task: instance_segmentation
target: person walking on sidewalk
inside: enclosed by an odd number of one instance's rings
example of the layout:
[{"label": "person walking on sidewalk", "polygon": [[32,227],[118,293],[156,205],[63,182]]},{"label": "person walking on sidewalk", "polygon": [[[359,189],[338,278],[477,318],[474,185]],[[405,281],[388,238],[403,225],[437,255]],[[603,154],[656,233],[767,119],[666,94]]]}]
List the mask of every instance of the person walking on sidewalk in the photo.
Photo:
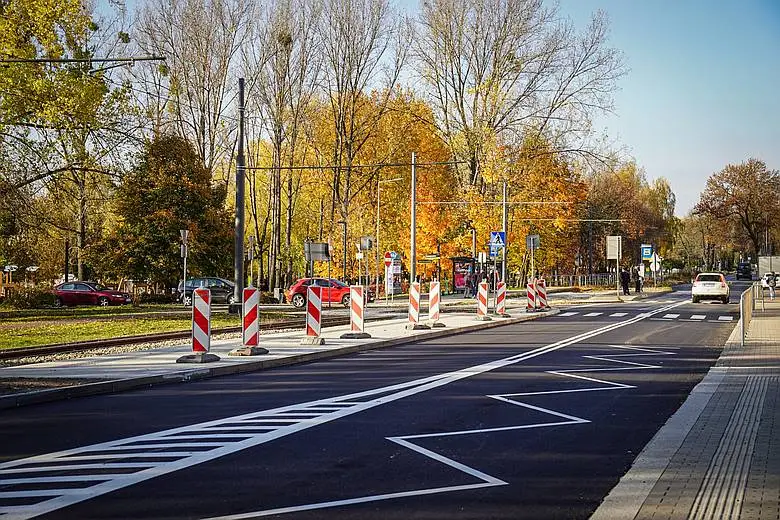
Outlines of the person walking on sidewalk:
[{"label": "person walking on sidewalk", "polygon": [[630,276],[626,268],[622,268],[620,275],[620,279],[623,292],[623,295],[629,295],[629,288]]},{"label": "person walking on sidewalk", "polygon": [[643,278],[640,273],[638,267],[633,270],[635,276],[634,280],[635,284],[635,293],[638,294],[642,292]]},{"label": "person walking on sidewalk", "polygon": [[771,271],[767,279],[767,284],[769,289],[770,299],[772,302],[775,298],[775,290],[777,282],[777,274]]}]

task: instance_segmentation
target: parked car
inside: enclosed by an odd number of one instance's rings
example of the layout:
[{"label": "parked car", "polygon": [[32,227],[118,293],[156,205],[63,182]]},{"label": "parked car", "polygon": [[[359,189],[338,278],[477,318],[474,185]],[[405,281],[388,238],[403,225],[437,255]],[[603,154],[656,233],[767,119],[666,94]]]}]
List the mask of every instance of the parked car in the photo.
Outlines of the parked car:
[{"label": "parked car", "polygon": [[206,288],[210,289],[212,303],[223,303],[232,304],[236,303],[236,299],[234,295],[234,285],[232,281],[217,277],[199,277],[186,280],[186,290],[180,280],[177,290],[178,292],[177,300],[182,302],[188,306],[192,305],[192,293],[194,289],[201,288]]},{"label": "parked car", "polygon": [[95,282],[90,282],[79,281],[75,282],[69,282],[60,284],[54,287],[53,291],[55,298],[55,306],[59,307],[75,305],[95,305],[106,306],[114,304],[118,305],[131,303],[132,299],[129,293],[113,290],[105,287]]},{"label": "parked car", "polygon": [[[296,308],[303,308],[306,302],[306,290],[311,285],[322,287],[322,303],[340,303],[346,307],[349,307],[350,297],[349,286],[339,280],[331,278],[323,278],[315,277],[313,278],[302,278],[297,280],[288,290],[285,294],[286,299]],[[373,290],[368,289],[368,301],[373,301],[375,296]]]},{"label": "parked car", "polygon": [[730,295],[730,289],[723,274],[721,273],[699,273],[693,282],[691,293],[692,295],[692,302],[697,303],[702,300],[719,300],[725,303],[729,303]]},{"label": "parked car", "polygon": [[752,280],[752,265],[748,262],[741,262],[737,264],[736,273],[735,277],[737,281],[743,278],[747,280]]}]

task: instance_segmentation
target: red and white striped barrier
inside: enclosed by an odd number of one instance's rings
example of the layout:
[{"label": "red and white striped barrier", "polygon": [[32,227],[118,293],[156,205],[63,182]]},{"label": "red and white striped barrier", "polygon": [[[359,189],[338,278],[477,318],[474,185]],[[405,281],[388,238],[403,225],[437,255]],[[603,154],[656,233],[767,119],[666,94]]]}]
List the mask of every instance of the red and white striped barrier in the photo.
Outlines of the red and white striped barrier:
[{"label": "red and white striped barrier", "polygon": [[550,308],[548,304],[547,299],[546,283],[544,279],[538,279],[537,282],[537,296],[538,306],[540,310],[546,310]]},{"label": "red and white striped barrier", "polygon": [[485,281],[478,283],[477,308],[477,319],[479,320],[486,321],[492,319],[487,315],[488,311],[488,283]]},{"label": "red and white striped barrier", "polygon": [[440,322],[441,286],[439,281],[430,281],[429,298],[429,304],[427,324],[436,328],[445,327],[445,324]]},{"label": "red and white striped barrier", "polygon": [[440,290],[440,283],[437,281],[433,281],[430,283],[429,298],[429,317],[428,319],[435,322],[439,320],[440,316],[440,303],[441,299]]},{"label": "red and white striped barrier", "polygon": [[303,344],[323,344],[324,340],[321,336],[321,316],[322,302],[321,300],[322,288],[318,286],[307,286],[306,323],[306,335],[301,342]]},{"label": "red and white striped barrier", "polygon": [[210,312],[211,295],[209,289],[205,288],[199,288],[192,291],[192,353],[181,356],[175,361],[178,363],[204,363],[208,362],[219,361],[220,357],[209,352],[211,335]]},{"label": "red and white striped barrier", "polygon": [[242,325],[243,333],[243,345],[247,347],[259,346],[259,289],[252,287],[243,289],[242,308],[243,320]]},{"label": "red and white striped barrier", "polygon": [[526,312],[534,312],[536,309],[536,289],[534,281],[530,281],[527,285],[527,303]]},{"label": "red and white striped barrier", "polygon": [[419,282],[411,282],[409,289],[409,295],[408,318],[410,324],[417,324],[419,321],[420,299],[420,286]]},{"label": "red and white striped barrier", "polygon": [[207,353],[210,348],[211,331],[210,320],[210,305],[211,299],[210,290],[206,288],[196,288],[192,294],[193,309],[192,318],[192,351],[197,354]]},{"label": "red and white striped barrier", "polygon": [[496,314],[503,317],[508,315],[506,312],[506,282],[498,282],[496,287],[497,291],[496,298]]},{"label": "red and white striped barrier", "polygon": [[350,332],[344,333],[340,337],[346,339],[360,339],[369,338],[372,336],[364,331],[364,312],[365,308],[364,287],[359,285],[352,285],[350,289]]},{"label": "red and white striped barrier", "polygon": [[259,289],[252,287],[243,288],[242,295],[242,347],[234,349],[229,352],[229,356],[253,356],[257,355],[268,354],[268,350],[259,346],[259,322],[260,316],[259,312],[260,294]]}]

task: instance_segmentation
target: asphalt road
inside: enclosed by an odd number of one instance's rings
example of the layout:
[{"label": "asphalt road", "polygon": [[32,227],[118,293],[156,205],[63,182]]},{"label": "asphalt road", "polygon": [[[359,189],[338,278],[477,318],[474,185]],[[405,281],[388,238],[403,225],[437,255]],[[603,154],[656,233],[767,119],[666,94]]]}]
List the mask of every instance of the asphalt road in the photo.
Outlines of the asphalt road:
[{"label": "asphalt road", "polygon": [[[690,303],[689,294],[681,292],[633,303],[578,306],[544,319],[275,370],[3,411],[0,422],[0,511],[24,513],[20,518],[147,518],[162,519],[213,518],[394,519],[587,518],[627,469],[646,443],[676,409],[717,358],[738,317],[737,304]],[[30,467],[57,469],[30,473]]]}]

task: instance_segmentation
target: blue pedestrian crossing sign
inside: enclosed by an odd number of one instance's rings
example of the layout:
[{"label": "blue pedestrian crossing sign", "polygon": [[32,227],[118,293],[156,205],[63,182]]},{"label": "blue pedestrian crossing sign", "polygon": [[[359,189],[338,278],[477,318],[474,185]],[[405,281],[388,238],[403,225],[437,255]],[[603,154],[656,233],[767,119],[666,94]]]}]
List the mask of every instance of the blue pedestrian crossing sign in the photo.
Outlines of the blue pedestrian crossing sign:
[{"label": "blue pedestrian crossing sign", "polygon": [[498,250],[505,247],[506,239],[505,232],[501,231],[492,231],[490,238],[490,256],[493,257],[497,256]]}]

